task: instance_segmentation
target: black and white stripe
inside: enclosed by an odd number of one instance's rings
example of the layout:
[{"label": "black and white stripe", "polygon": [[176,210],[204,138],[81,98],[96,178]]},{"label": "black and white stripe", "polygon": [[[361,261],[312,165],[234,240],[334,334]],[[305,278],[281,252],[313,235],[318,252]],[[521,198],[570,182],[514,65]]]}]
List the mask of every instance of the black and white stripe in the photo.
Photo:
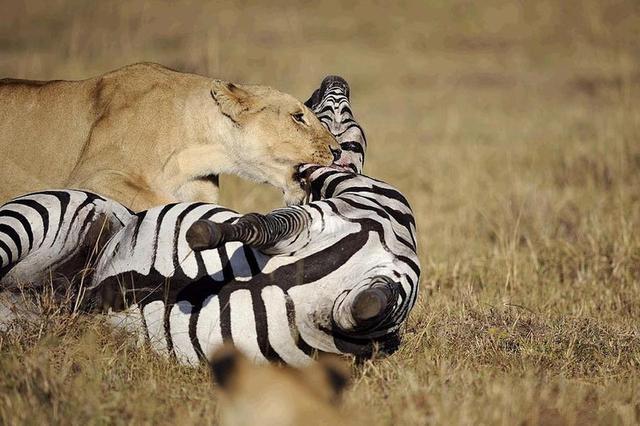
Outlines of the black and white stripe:
[{"label": "black and white stripe", "polygon": [[120,204],[85,191],[69,190],[50,190],[25,195],[14,199],[0,206],[0,285],[5,289],[28,283],[42,284],[42,275],[48,275],[62,267],[72,259],[76,262],[81,262],[79,253],[94,249],[100,238],[106,241],[107,233],[114,233],[130,220],[132,213]]},{"label": "black and white stripe", "polygon": [[349,167],[358,174],[362,171],[367,143],[363,129],[355,120],[350,103],[350,89],[346,81],[338,76],[328,76],[323,81],[321,85],[305,103],[317,116],[325,127],[335,136],[342,148],[342,153],[336,164]]},{"label": "black and white stripe", "polygon": [[[184,203],[160,207],[138,215],[107,244],[96,268],[88,299],[93,308],[111,312],[112,320],[138,330],[159,352],[176,356],[180,362],[196,363],[224,341],[231,341],[255,361],[278,360],[295,365],[305,364],[314,350],[361,355],[371,354],[374,343],[391,352],[397,342],[397,332],[416,300],[420,270],[416,250],[415,225],[411,211],[404,197],[395,189],[374,179],[331,168],[311,168],[307,171],[314,196],[323,198],[304,205],[279,210],[271,214],[308,217],[305,229],[262,249],[238,241],[222,243],[219,247],[193,252],[188,245],[185,233],[200,219],[233,226],[246,217],[211,204]],[[381,278],[395,296],[383,319],[368,327],[360,327],[352,316],[350,309],[357,294],[377,283]]]}]

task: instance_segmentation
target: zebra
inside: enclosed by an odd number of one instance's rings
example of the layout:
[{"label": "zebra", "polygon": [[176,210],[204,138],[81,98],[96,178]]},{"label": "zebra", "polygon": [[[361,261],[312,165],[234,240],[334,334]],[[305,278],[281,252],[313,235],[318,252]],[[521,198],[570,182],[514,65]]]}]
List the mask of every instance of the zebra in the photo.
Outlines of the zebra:
[{"label": "zebra", "polygon": [[377,344],[382,352],[392,352],[398,346],[398,330],[416,300],[420,270],[416,251],[415,224],[405,199],[392,187],[367,177],[329,168],[306,169],[314,200],[319,196],[325,199],[272,212],[266,215],[240,215],[213,205],[184,203],[153,209],[126,226],[107,244],[97,266],[89,294],[95,310],[111,311],[113,322],[124,321],[124,326],[139,333],[158,352],[174,356],[183,363],[197,363],[225,341],[231,341],[255,361],[274,360],[296,365],[307,364],[315,350],[369,357]]},{"label": "zebra", "polygon": [[[361,145],[350,151],[355,162],[338,167],[302,166],[299,173],[309,192],[309,204],[275,210],[265,215],[253,214],[242,215],[221,206],[201,203],[180,203],[163,206],[140,213],[113,237],[105,247],[87,291],[88,309],[108,313],[111,322],[136,333],[141,341],[148,341],[155,351],[175,358],[182,363],[195,364],[205,359],[224,342],[231,342],[256,362],[275,361],[297,366],[308,364],[316,351],[353,354],[359,357],[370,357],[374,352],[391,353],[399,346],[399,330],[417,299],[420,268],[416,244],[416,225],[409,203],[397,189],[383,182],[359,174],[364,158],[364,134],[350,114],[331,115],[335,104],[350,112],[347,83],[334,77],[323,85],[314,109],[326,113],[323,122],[344,117],[349,121],[350,131],[336,134],[338,141]],[[346,128],[338,123],[330,123],[329,128]]]}]

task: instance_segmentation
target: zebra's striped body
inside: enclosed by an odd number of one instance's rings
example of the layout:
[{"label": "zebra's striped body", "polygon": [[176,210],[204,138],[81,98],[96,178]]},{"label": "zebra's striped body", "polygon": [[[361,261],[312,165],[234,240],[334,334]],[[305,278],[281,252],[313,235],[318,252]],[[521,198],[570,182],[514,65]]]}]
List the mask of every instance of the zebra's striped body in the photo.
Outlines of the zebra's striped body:
[{"label": "zebra's striped body", "polygon": [[[306,364],[313,350],[369,356],[375,343],[383,350],[392,351],[398,343],[398,329],[415,302],[420,269],[416,254],[415,225],[408,203],[397,190],[383,183],[364,176],[328,168],[319,168],[309,174],[313,196],[325,198],[303,206],[291,207],[274,213],[309,222],[306,231],[269,249],[259,250],[237,242],[229,242],[217,248],[198,252],[191,251],[184,235],[197,220],[205,218],[218,223],[238,223],[242,216],[215,205],[187,203],[159,207],[138,215],[109,242],[96,268],[90,298],[99,308],[115,311],[113,319],[149,338],[153,347],[160,352],[174,354],[181,362],[195,363],[225,341],[230,341],[255,360],[280,360],[293,365]],[[359,291],[371,285],[379,277],[386,277],[397,299],[384,321],[370,328],[358,329],[348,311],[342,308]]]}]

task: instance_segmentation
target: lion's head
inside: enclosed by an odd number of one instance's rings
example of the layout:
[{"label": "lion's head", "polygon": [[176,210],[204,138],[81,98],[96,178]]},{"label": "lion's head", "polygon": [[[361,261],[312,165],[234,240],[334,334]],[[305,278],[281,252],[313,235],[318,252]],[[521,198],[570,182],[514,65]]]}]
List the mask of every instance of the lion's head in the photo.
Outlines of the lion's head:
[{"label": "lion's head", "polygon": [[238,85],[220,80],[212,80],[211,96],[219,108],[220,113],[230,122],[232,137],[223,138],[234,167],[233,173],[261,182],[267,181],[283,190],[286,204],[300,203],[305,195],[296,176],[297,167],[304,163],[329,165],[340,156],[340,147],[334,137],[320,122],[313,112],[301,102],[291,96],[266,86],[246,85]]},{"label": "lion's head", "polygon": [[351,424],[355,423],[352,413],[345,413],[341,406],[341,394],[349,382],[350,371],[347,363],[335,356],[327,355],[320,358],[318,363],[301,369],[271,365],[258,365],[253,363],[237,349],[229,345],[225,345],[215,351],[210,364],[212,375],[218,389],[221,419],[220,423],[226,426],[259,424],[264,426],[279,425],[312,425]]}]

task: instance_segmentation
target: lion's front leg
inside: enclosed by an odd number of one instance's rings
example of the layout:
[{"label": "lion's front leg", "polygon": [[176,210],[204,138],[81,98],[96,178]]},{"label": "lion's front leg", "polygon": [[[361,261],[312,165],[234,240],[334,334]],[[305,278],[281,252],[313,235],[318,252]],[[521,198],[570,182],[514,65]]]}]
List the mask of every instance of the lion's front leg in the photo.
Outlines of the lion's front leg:
[{"label": "lion's front leg", "polygon": [[161,192],[153,188],[143,176],[112,170],[98,171],[86,178],[82,179],[69,179],[68,186],[73,188],[87,190],[112,199],[117,201],[136,212],[148,209],[156,206],[168,204],[177,201],[169,193]]}]

